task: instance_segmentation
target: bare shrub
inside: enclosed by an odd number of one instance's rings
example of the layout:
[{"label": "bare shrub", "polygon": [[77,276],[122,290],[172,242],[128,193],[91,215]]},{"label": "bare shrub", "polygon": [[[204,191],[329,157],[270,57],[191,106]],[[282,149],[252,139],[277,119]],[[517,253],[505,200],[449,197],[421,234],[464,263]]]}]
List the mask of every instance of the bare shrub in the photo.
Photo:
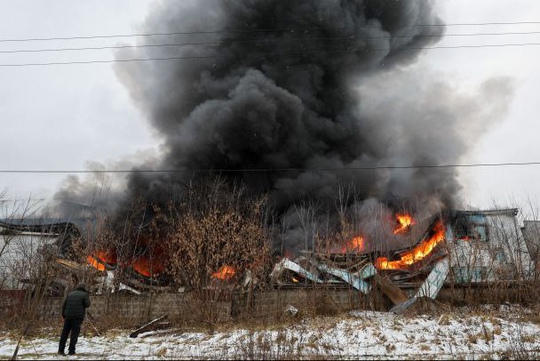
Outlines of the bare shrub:
[{"label": "bare shrub", "polygon": [[[219,179],[188,187],[187,196],[175,209],[172,217],[155,221],[168,224],[167,241],[163,243],[166,256],[166,273],[173,282],[192,292],[193,297],[201,300],[200,311],[205,314],[206,322],[214,322],[218,317],[215,312],[214,304],[231,298],[227,293],[247,279],[250,285],[264,285],[269,271],[270,246],[268,229],[266,225],[267,219],[266,198],[250,198],[242,187],[228,185]],[[162,217],[170,217],[165,213],[160,213]]]}]

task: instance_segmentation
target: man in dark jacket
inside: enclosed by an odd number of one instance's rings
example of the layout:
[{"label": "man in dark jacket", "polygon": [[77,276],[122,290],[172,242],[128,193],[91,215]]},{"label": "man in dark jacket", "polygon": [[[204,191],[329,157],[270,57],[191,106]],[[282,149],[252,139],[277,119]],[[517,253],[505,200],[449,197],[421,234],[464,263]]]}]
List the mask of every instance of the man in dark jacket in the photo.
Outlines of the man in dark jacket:
[{"label": "man in dark jacket", "polygon": [[75,355],[75,350],[81,326],[86,314],[86,310],[90,305],[89,293],[84,283],[80,283],[72,292],[70,292],[64,301],[62,307],[62,317],[64,321],[63,329],[60,338],[58,354],[65,355],[65,348],[68,336],[71,332],[68,353],[70,355]]}]

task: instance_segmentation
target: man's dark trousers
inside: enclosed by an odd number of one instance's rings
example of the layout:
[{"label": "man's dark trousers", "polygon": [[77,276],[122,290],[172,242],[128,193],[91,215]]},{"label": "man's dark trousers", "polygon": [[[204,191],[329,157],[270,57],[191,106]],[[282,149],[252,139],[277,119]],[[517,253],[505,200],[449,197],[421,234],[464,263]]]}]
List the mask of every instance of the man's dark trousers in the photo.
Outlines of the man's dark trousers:
[{"label": "man's dark trousers", "polygon": [[59,352],[64,352],[64,351],[68,336],[71,331],[68,353],[73,354],[75,353],[75,349],[80,332],[81,326],[83,319],[78,318],[76,319],[70,319],[66,318],[64,321],[64,324],[59,344]]}]

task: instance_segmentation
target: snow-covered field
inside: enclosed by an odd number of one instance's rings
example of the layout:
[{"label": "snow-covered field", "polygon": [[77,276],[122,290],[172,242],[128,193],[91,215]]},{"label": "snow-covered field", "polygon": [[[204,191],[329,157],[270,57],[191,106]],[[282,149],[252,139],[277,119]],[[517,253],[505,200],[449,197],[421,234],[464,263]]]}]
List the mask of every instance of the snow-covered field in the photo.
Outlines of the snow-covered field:
[{"label": "snow-covered field", "polygon": [[[232,329],[209,333],[166,330],[143,333],[136,338],[129,338],[130,330],[111,330],[104,336],[92,336],[88,333],[80,337],[76,356],[65,356],[66,359],[92,360],[97,359],[123,360],[132,359],[144,360],[167,359],[373,359],[538,359],[540,355],[540,325],[536,323],[540,318],[537,313],[514,306],[506,306],[496,310],[485,310],[475,313],[459,311],[436,314],[396,315],[392,313],[368,311],[353,311],[345,316],[295,319],[287,324],[264,329]],[[58,339],[53,330],[51,336],[24,338],[18,352],[17,359],[58,359],[57,350]],[[12,357],[18,338],[5,332],[0,335],[0,359],[8,359]]]}]

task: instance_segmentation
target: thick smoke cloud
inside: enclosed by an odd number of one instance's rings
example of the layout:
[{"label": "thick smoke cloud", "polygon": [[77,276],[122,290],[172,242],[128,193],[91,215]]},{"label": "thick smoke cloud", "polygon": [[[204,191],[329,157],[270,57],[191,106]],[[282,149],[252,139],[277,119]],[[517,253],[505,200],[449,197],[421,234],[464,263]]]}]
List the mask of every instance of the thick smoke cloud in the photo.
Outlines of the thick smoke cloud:
[{"label": "thick smoke cloud", "polygon": [[[364,76],[414,61],[421,47],[438,40],[444,30],[429,1],[310,1],[198,1],[189,6],[179,6],[178,2],[169,2],[156,8],[145,23],[147,32],[167,33],[186,32],[163,39],[145,38],[142,46],[165,42],[194,45],[168,48],[142,47],[118,56],[180,59],[118,66],[117,70],[136,102],[147,114],[153,125],[163,135],[166,153],[157,168],[180,170],[220,169],[224,170],[253,169],[266,171],[240,173],[253,191],[270,191],[278,208],[285,208],[299,200],[314,198],[324,202],[332,200],[339,182],[353,185],[362,196],[386,197],[388,189],[381,188],[378,172],[342,170],[349,168],[374,167],[387,164],[386,152],[379,152],[380,144],[365,128],[360,111],[364,101],[353,91]],[[129,184],[138,191],[159,198],[159,192],[182,180],[182,175],[172,180],[170,175],[151,179],[137,174]],[[430,160],[431,150],[421,148],[411,161],[418,163]]]},{"label": "thick smoke cloud", "polygon": [[423,48],[436,43],[445,31],[429,0],[402,1],[390,0],[266,0],[157,1],[141,32],[170,35],[140,37],[139,47],[118,51],[117,58],[156,59],[151,61],[117,63],[115,70],[134,101],[163,139],[163,153],[159,161],[137,164],[137,169],[174,170],[174,173],[134,173],[127,181],[125,197],[140,195],[153,202],[164,202],[182,189],[184,183],[209,170],[219,170],[231,179],[241,179],[252,192],[269,192],[276,209],[284,211],[284,239],[291,238],[290,242],[305,243],[306,235],[295,237],[299,229],[314,229],[309,221],[298,222],[298,212],[290,210],[301,201],[314,200],[320,204],[332,204],[340,187],[344,185],[355,194],[356,209],[365,209],[360,203],[369,200],[370,210],[374,198],[393,208],[416,204],[427,210],[455,206],[461,188],[456,168],[414,168],[415,166],[458,163],[468,150],[472,135],[479,136],[489,122],[503,114],[508,101],[484,102],[511,92],[505,80],[492,80],[471,94],[464,94],[435,76],[413,67]]}]

